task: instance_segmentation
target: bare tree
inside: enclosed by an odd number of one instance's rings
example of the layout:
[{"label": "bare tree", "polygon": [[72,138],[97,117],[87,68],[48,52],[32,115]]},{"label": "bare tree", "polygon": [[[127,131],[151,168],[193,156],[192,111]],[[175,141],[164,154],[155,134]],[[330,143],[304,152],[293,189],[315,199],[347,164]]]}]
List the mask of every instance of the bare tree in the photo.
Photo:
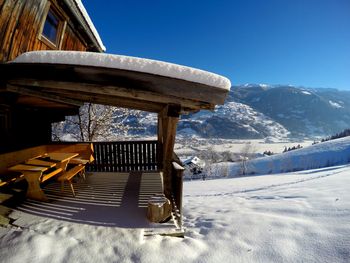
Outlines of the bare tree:
[{"label": "bare tree", "polygon": [[240,162],[240,173],[241,175],[245,175],[248,174],[249,166],[249,160],[254,152],[255,150],[251,143],[246,143],[244,147],[243,147],[241,151]]},{"label": "bare tree", "polygon": [[104,140],[102,141],[114,140],[121,136],[126,135],[131,128],[127,121],[128,117],[132,114],[139,117],[141,113],[138,111],[90,103],[85,103],[79,110],[79,114],[76,116],[70,116],[66,118],[65,122],[57,123],[53,125],[52,132],[52,136],[53,140],[60,140],[65,135],[69,134],[72,140],[79,141],[93,141]]}]

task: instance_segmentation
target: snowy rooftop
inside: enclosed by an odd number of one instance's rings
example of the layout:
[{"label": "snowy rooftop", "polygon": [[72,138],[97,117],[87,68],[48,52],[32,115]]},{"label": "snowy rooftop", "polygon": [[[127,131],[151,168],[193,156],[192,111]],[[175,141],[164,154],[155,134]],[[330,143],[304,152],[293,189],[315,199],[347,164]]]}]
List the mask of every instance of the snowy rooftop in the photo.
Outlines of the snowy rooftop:
[{"label": "snowy rooftop", "polygon": [[12,63],[37,63],[60,64],[80,65],[118,69],[147,73],[157,75],[199,83],[224,90],[229,92],[231,85],[230,80],[222,76],[209,72],[189,67],[166,62],[142,58],[118,55],[75,51],[34,51],[25,53],[16,58]]}]

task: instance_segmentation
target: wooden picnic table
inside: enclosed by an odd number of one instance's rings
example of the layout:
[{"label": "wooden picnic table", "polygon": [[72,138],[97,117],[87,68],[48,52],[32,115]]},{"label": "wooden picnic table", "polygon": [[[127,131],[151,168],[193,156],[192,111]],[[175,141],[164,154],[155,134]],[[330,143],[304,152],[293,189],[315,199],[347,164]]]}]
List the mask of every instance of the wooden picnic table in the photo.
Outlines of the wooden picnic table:
[{"label": "wooden picnic table", "polygon": [[[40,187],[40,183],[41,183],[58,174],[65,171],[69,162],[69,160],[79,155],[77,153],[48,153],[44,155],[37,158],[49,157],[49,161],[35,158],[26,161],[25,164],[18,164],[7,169],[23,173],[24,176],[28,183],[27,198],[42,201],[48,201],[48,199]],[[47,170],[55,168],[55,169],[48,173],[44,174]]]},{"label": "wooden picnic table", "polygon": [[73,158],[78,156],[80,154],[76,153],[66,153],[56,152],[53,152],[45,154],[46,157],[47,155],[50,159],[51,160],[62,162],[64,162],[68,161]]},{"label": "wooden picnic table", "polygon": [[36,166],[49,167],[51,168],[56,166],[56,162],[50,162],[38,159],[31,159],[26,161],[25,160],[25,164],[32,165]]}]

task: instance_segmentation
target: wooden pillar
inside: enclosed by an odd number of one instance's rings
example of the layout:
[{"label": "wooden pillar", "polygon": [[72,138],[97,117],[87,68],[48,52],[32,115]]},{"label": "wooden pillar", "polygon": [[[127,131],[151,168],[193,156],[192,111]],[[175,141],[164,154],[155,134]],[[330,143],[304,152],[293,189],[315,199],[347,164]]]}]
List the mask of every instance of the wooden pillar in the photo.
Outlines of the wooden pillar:
[{"label": "wooden pillar", "polygon": [[173,156],[177,125],[179,118],[180,106],[176,105],[169,105],[158,115],[162,122],[158,123],[160,129],[160,134],[158,133],[159,138],[162,140],[163,150],[162,162],[163,166],[163,173],[164,193],[167,198],[171,199],[172,187],[172,158]]}]

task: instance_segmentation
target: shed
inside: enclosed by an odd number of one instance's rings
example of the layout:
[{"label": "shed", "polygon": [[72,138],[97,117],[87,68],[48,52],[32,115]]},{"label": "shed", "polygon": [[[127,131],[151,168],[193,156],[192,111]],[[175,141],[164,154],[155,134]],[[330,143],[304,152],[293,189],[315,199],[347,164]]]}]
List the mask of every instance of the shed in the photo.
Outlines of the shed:
[{"label": "shed", "polygon": [[[19,106],[23,103],[29,107],[35,108],[39,106],[49,113],[54,111],[55,107],[76,107],[84,102],[91,102],[135,109],[158,113],[158,139],[155,146],[141,146],[137,148],[141,155],[145,156],[152,151],[150,147],[156,147],[158,155],[156,170],[162,171],[164,192],[169,199],[174,201],[181,216],[182,210],[182,172],[181,163],[174,152],[174,147],[177,123],[181,114],[186,114],[204,109],[213,110],[217,104],[223,104],[230,87],[230,81],[222,76],[200,70],[174,64],[153,60],[107,54],[71,51],[36,51],[23,54],[13,61],[0,65],[0,71],[4,73],[1,78],[1,94],[16,96],[15,106]],[[124,154],[128,155],[124,170],[142,170],[146,167],[133,166],[130,154],[130,149],[137,149],[127,146],[124,150]],[[28,100],[28,96],[42,99],[43,103],[39,105]]]},{"label": "shed", "polygon": [[[230,88],[230,81],[218,75],[189,67],[147,59],[98,53],[106,50],[103,44],[81,1],[82,0],[0,0],[0,154],[35,146],[49,144],[51,140],[51,123],[64,120],[65,116],[77,114],[80,106],[87,102],[122,107],[156,113],[158,117],[158,139],[154,141],[108,142],[93,142],[95,150],[95,163],[88,168],[93,172],[106,172],[157,171],[163,175],[163,187],[165,195],[172,201],[172,205],[180,225],[182,212],[182,164],[174,152],[174,147],[177,123],[181,114],[185,114],[202,110],[213,110],[217,104],[223,104]],[[5,167],[2,162],[0,170]]]}]

